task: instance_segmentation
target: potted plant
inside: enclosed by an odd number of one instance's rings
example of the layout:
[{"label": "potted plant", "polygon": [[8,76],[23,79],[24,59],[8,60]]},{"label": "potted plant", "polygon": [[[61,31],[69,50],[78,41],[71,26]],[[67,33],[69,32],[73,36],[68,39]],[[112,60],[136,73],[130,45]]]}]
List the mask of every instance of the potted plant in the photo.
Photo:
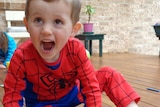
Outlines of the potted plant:
[{"label": "potted plant", "polygon": [[88,16],[88,22],[87,23],[83,23],[84,31],[84,33],[93,33],[93,23],[89,22],[91,21],[91,17],[95,12],[95,8],[90,5],[86,5],[85,8],[85,12]]}]

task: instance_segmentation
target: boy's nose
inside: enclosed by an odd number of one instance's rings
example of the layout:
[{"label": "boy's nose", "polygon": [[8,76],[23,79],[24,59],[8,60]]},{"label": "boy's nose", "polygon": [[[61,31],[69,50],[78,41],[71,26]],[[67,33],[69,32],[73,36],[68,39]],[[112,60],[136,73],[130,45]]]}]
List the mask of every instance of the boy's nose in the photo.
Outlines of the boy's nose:
[{"label": "boy's nose", "polygon": [[43,35],[51,35],[52,33],[52,29],[53,29],[51,25],[49,24],[45,24],[42,29],[42,31],[41,31]]}]

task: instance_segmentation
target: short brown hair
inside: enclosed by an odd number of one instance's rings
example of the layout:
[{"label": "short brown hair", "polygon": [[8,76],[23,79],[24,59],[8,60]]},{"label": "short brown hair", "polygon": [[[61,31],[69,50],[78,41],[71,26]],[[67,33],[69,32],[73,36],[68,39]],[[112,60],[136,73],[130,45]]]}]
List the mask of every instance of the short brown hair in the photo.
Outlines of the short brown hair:
[{"label": "short brown hair", "polygon": [[0,32],[0,46],[3,52],[6,53],[8,49],[8,38],[6,37],[7,36],[2,33],[4,32]]},{"label": "short brown hair", "polygon": [[[79,21],[79,17],[81,9],[81,0],[71,0],[72,2],[72,7],[71,18],[73,25],[77,23]],[[26,0],[25,16],[28,21],[29,11],[29,7],[31,0]],[[55,0],[44,0],[42,1],[48,2],[57,1]],[[63,0],[65,1],[67,0]]]}]

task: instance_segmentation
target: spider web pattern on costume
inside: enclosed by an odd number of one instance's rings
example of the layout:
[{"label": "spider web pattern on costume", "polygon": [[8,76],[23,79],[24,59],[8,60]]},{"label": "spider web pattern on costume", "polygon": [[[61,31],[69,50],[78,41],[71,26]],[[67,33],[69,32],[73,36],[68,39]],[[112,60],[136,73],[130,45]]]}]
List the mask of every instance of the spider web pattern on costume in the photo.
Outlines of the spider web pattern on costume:
[{"label": "spider web pattern on costume", "polygon": [[100,88],[102,93],[104,91],[114,104],[118,107],[126,107],[130,102],[134,101],[138,102],[140,99],[140,97],[136,92],[128,83],[124,78],[120,72],[116,71],[116,70],[106,66],[106,67],[101,68],[100,70],[96,71],[96,76],[99,82]]},{"label": "spider web pattern on costume", "polygon": [[8,79],[11,78],[12,82],[13,93],[7,95],[8,98],[9,96],[11,101],[16,101],[17,99],[21,100],[23,98],[22,97],[18,91],[23,91],[23,89],[25,89],[25,82],[27,82],[26,84],[31,84],[26,87],[28,89],[25,92],[26,97],[32,99],[35,101],[58,100],[68,93],[73,87],[73,86],[77,85],[75,81],[79,78],[83,86],[83,88],[82,92],[85,96],[86,97],[91,96],[87,106],[91,105],[95,105],[95,106],[100,103],[95,96],[99,96],[100,94],[97,90],[99,89],[98,88],[94,86],[98,85],[94,77],[94,72],[91,72],[94,70],[92,66],[90,66],[90,62],[86,56],[85,48],[81,44],[80,46],[80,41],[73,39],[67,43],[67,44],[63,50],[63,58],[61,62],[60,68],[56,70],[51,70],[47,67],[46,66],[39,56],[39,55],[35,50],[33,46],[30,42],[25,43],[27,44],[22,45],[16,50],[14,55],[12,59],[13,62],[11,63],[10,68],[11,71],[7,77]]}]

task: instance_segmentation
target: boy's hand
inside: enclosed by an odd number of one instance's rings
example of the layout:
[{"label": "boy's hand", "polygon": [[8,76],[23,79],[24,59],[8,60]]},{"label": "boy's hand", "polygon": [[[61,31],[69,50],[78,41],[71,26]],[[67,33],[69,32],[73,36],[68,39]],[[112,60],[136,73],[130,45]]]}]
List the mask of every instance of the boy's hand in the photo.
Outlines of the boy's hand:
[{"label": "boy's hand", "polygon": [[5,69],[7,67],[5,65],[1,64],[0,65],[0,69]]}]

